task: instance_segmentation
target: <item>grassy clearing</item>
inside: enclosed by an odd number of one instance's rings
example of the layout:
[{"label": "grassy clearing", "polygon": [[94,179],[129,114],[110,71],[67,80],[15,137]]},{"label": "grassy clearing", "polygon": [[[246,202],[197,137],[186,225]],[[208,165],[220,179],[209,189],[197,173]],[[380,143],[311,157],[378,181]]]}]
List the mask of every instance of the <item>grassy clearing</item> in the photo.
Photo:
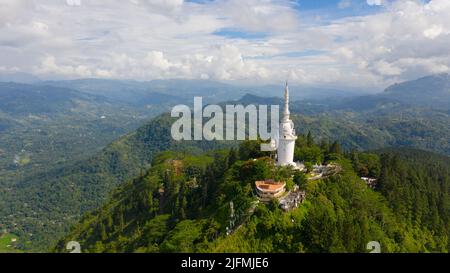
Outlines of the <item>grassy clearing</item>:
[{"label": "grassy clearing", "polygon": [[[21,252],[15,248],[18,242],[19,238],[14,234],[7,233],[5,234],[0,235],[0,253],[10,253]],[[16,240],[14,243],[14,239]]]}]

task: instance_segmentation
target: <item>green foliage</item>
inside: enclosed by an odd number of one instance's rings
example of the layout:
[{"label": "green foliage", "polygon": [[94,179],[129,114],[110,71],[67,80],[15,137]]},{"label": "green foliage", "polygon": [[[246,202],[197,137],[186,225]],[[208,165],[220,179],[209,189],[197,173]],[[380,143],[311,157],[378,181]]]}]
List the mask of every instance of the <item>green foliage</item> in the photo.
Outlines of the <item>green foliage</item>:
[{"label": "green foliage", "polygon": [[17,253],[21,252],[17,247],[21,241],[21,240],[17,235],[8,233],[1,233],[0,231],[0,254],[3,253]]},{"label": "green foliage", "polygon": [[[111,191],[124,182],[140,175],[154,161],[154,156],[164,150],[179,151],[186,154],[196,154],[200,152],[219,148],[230,144],[211,142],[206,143],[193,141],[187,145],[175,141],[171,138],[170,129],[173,119],[166,115],[162,115],[139,129],[134,133],[123,137],[115,141],[91,158],[47,172],[28,177],[19,183],[14,189],[8,192],[7,199],[0,198],[1,209],[0,214],[4,227],[16,233],[20,236],[31,240],[32,244],[23,247],[35,250],[44,250],[56,240],[68,231],[70,226],[79,219],[80,215],[100,206],[106,201]],[[202,168],[213,160],[203,156],[186,158],[186,176],[194,176],[198,171],[197,165]],[[154,162],[162,161],[166,158],[171,158],[173,154],[162,154]],[[177,197],[175,188],[170,197],[170,202]],[[157,207],[159,201],[156,196],[152,200]],[[195,186],[196,182],[192,179],[186,182]],[[176,185],[179,181],[175,179],[172,183]],[[7,215],[12,215],[18,218],[9,217]],[[32,238],[28,235],[32,233]]]},{"label": "green foliage", "polygon": [[[425,236],[418,247],[422,250],[441,252],[450,250],[449,238],[450,232],[450,169],[448,157],[442,156],[438,156],[434,154],[416,150],[404,149],[400,149],[395,151],[389,150],[384,150],[380,151],[382,164],[380,178],[377,185],[379,190],[387,199],[390,206],[398,216],[401,219],[414,229],[416,236]],[[409,237],[405,236],[401,233],[400,237],[406,243],[414,240]],[[419,235],[421,230],[427,231],[426,235]]]},{"label": "green foliage", "polygon": [[[381,242],[382,252],[448,252],[448,197],[449,169],[448,158],[417,151],[399,150],[349,154],[348,159],[338,154],[329,154],[331,150],[322,152],[325,157],[335,157],[342,170],[336,175],[321,180],[307,181],[305,174],[286,168],[277,168],[270,158],[235,160],[232,151],[193,156],[182,153],[165,153],[155,157],[154,164],[146,173],[116,190],[108,204],[91,214],[87,214],[81,222],[72,229],[71,233],[57,244],[55,251],[64,251],[65,241],[74,240],[80,241],[87,252],[366,252],[366,244],[371,241]],[[253,184],[255,180],[277,177],[285,179],[290,186],[296,184],[307,193],[307,201],[289,212],[283,212],[276,202],[256,205]],[[374,174],[379,173],[378,191],[369,189],[354,170],[359,171],[362,165]],[[234,210],[234,226],[230,226],[231,202]],[[422,161],[433,162],[440,170],[440,174],[434,169]],[[234,232],[227,236],[225,227],[231,227]]]},{"label": "green foliage", "polygon": [[273,168],[275,173],[273,178],[277,181],[284,181],[291,180],[294,173],[294,171],[292,167],[290,166],[278,166],[274,167],[271,168]]},{"label": "green foliage", "polygon": [[329,152],[331,154],[342,154],[342,148],[340,144],[338,143],[340,142],[334,141],[330,147]]},{"label": "green foliage", "polygon": [[310,162],[305,162],[304,164],[306,169],[308,173],[312,171],[313,169],[313,164]]},{"label": "green foliage", "polygon": [[272,177],[272,170],[271,165],[274,164],[270,158],[263,158],[258,160],[250,160],[243,162],[240,168],[239,175],[238,179],[243,182],[247,183],[251,183],[258,180],[264,180]]},{"label": "green foliage", "polygon": [[307,135],[299,135],[296,141],[296,144],[294,152],[294,160],[302,162],[307,162],[313,164],[319,164],[323,162],[324,158],[324,151],[315,143],[310,130]]},{"label": "green foliage", "polygon": [[297,185],[298,185],[300,189],[305,190],[307,185],[308,181],[306,177],[305,173],[297,171],[297,172],[294,173],[293,182]]},{"label": "green foliage", "polygon": [[180,222],[168,233],[166,238],[160,247],[160,252],[178,252],[176,253],[185,252],[193,252],[195,244],[201,235],[202,229],[201,225],[197,221],[191,220],[185,220]]},{"label": "green foliage", "polygon": [[380,176],[381,168],[381,164],[379,155],[370,153],[357,153],[355,152],[350,155],[353,165],[353,167],[358,174],[362,177],[368,177],[377,178]]},{"label": "green foliage", "polygon": [[240,160],[244,160],[258,158],[271,155],[270,154],[270,152],[265,152],[261,151],[261,144],[264,143],[260,140],[256,141],[251,141],[247,140],[242,142],[239,146],[238,155],[239,153],[239,158]]},{"label": "green foliage", "polygon": [[[0,219],[3,227],[23,238],[18,247],[29,250],[43,250],[57,238],[68,232],[70,225],[79,219],[80,215],[102,205],[109,196],[110,191],[119,185],[138,176],[143,176],[153,160],[154,155],[162,151],[173,150],[198,155],[206,150],[222,148],[236,143],[200,142],[176,143],[169,138],[171,119],[166,115],[152,121],[126,136],[149,117],[166,110],[169,103],[183,101],[194,93],[189,88],[199,83],[175,81],[176,89],[159,82],[152,86],[159,91],[150,93],[148,83],[114,82],[99,80],[77,80],[31,85],[0,83],[0,182]],[[415,147],[450,155],[450,113],[448,109],[448,75],[438,75],[392,86],[382,94],[339,100],[303,101],[292,103],[293,116],[297,132],[301,134],[296,144],[295,159],[313,163],[343,160],[342,150],[371,150],[386,147]],[[216,201],[221,184],[225,179],[225,172],[239,160],[243,161],[274,155],[270,153],[261,153],[257,142],[249,142],[238,151],[231,151],[227,161],[218,161],[204,173],[195,167],[185,169],[186,181],[173,178],[169,183],[173,185],[169,200],[180,204],[176,209],[176,217],[181,219],[188,218],[191,211],[189,197],[183,195],[192,187],[196,187],[203,192],[197,196],[201,205],[194,210],[201,215],[208,213],[206,208]],[[425,208],[422,203],[430,202],[430,207],[438,206],[440,210],[431,209],[434,223],[441,222],[440,216],[447,206],[446,201],[434,191],[432,195],[424,197],[424,177],[412,175],[411,181],[419,180],[420,193],[407,187],[412,194],[401,193],[414,206]],[[381,172],[375,158],[361,154],[361,158],[352,163],[358,175],[380,176]],[[230,91],[240,89],[207,83],[204,90],[216,99],[230,96]],[[279,100],[261,98],[254,96],[245,96],[240,102],[254,103],[256,99],[262,104],[278,104]],[[159,212],[159,198],[150,194],[147,198],[151,216]],[[247,193],[250,185],[246,184],[238,192]],[[126,220],[119,217],[122,228],[126,228]],[[417,206],[411,194],[419,197]],[[226,181],[232,186],[240,181]],[[315,144],[314,137],[318,137],[320,145]],[[200,172],[203,178],[194,180]],[[446,179],[429,174],[434,179]],[[155,181],[163,178],[154,176]],[[440,192],[446,192],[445,186]],[[161,90],[169,91],[162,94]]]}]

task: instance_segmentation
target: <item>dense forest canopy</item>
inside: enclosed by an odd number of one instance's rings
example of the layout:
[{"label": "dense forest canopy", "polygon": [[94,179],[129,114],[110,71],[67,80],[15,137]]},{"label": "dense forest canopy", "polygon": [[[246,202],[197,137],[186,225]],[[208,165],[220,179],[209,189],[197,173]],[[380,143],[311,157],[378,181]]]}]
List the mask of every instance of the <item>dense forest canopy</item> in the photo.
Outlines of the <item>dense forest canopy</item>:
[{"label": "dense forest canopy", "polygon": [[[75,240],[81,243],[84,252],[365,252],[368,241],[379,241],[383,252],[447,252],[449,248],[449,208],[450,164],[447,157],[417,150],[397,149],[368,152],[343,152],[339,144],[326,142],[316,143],[310,133],[298,138],[295,158],[309,164],[333,162],[343,167],[337,175],[318,180],[307,180],[304,174],[289,168],[274,165],[273,154],[260,152],[258,142],[244,141],[238,149],[226,149],[193,156],[187,153],[164,152],[155,157],[151,168],[136,178],[124,184],[116,190],[107,204],[99,209],[85,215],[80,223],[74,226],[68,236],[60,240],[54,251],[63,251],[67,241]],[[307,193],[306,201],[297,208],[287,212],[282,211],[276,202],[266,203],[257,202],[254,187],[254,180],[279,178],[297,185]],[[373,190],[359,177],[368,175],[379,180]]]}]

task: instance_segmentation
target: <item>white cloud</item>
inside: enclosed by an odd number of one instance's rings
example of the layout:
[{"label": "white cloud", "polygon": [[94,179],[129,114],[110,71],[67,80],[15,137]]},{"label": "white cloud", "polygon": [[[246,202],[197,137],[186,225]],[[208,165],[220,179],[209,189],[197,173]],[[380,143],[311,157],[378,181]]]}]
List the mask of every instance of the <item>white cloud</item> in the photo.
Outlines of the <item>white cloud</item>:
[{"label": "white cloud", "polygon": [[20,21],[21,18],[18,15],[29,9],[33,8],[33,1],[31,0],[1,0],[0,3],[0,27],[1,27],[7,24],[11,24]]},{"label": "white cloud", "polygon": [[[178,0],[165,1],[161,0],[82,0],[80,6],[67,5],[64,1],[0,0],[0,48],[2,55],[0,65],[2,71],[13,68],[38,74],[43,77],[63,77],[67,78],[88,77],[127,78],[143,80],[171,78],[188,78],[246,82],[251,83],[272,83],[281,81],[288,77],[295,83],[371,86],[384,86],[394,80],[410,79],[430,73],[447,72],[450,66],[450,55],[447,48],[450,43],[450,0],[433,0],[428,3],[413,0],[383,1],[366,1],[371,5],[385,5],[384,9],[374,14],[336,19],[323,24],[317,24],[304,18],[288,0],[224,0],[208,1],[202,4]],[[234,37],[226,37],[212,34],[220,30],[232,30],[243,33]],[[246,32],[262,32],[267,36],[246,37]],[[350,1],[343,0],[340,7],[345,7]],[[312,50],[320,53],[307,54]]]},{"label": "white cloud", "polygon": [[368,0],[366,1],[368,5],[372,6],[376,5],[377,6],[382,5],[383,1],[381,0]]},{"label": "white cloud", "polygon": [[81,0],[66,0],[66,3],[70,6],[81,6],[82,2]]},{"label": "white cloud", "polygon": [[290,31],[294,30],[299,26],[296,12],[289,6],[287,1],[257,0],[248,0],[244,1],[238,0],[229,0],[225,1],[217,1],[217,4],[214,4],[216,12],[229,22],[230,26],[250,31],[259,32],[268,32]]},{"label": "white cloud", "polygon": [[164,70],[168,70],[174,64],[172,64],[166,59],[165,58],[163,52],[157,51],[151,51],[151,52],[147,54],[147,56],[145,60],[148,64],[159,69]]},{"label": "white cloud", "polygon": [[19,68],[15,67],[10,67],[0,66],[0,72],[2,73],[6,73],[4,74],[19,72],[20,70]]},{"label": "white cloud", "polygon": [[48,56],[43,59],[40,67],[35,69],[35,74],[47,74],[64,75],[68,76],[87,77],[91,77],[94,75],[88,66],[82,65],[73,66],[69,65],[58,65],[54,56]]},{"label": "white cloud", "polygon": [[182,7],[185,1],[181,0],[131,0],[131,2],[137,5],[143,5],[150,9],[150,10],[163,13],[171,13],[177,11],[179,11]]},{"label": "white cloud", "polygon": [[423,31],[424,36],[430,39],[434,39],[438,37],[443,31],[443,27],[439,25],[434,25],[429,28]]},{"label": "white cloud", "polygon": [[380,61],[376,62],[374,65],[375,70],[380,74],[386,76],[397,76],[401,74],[403,70],[383,60]]}]

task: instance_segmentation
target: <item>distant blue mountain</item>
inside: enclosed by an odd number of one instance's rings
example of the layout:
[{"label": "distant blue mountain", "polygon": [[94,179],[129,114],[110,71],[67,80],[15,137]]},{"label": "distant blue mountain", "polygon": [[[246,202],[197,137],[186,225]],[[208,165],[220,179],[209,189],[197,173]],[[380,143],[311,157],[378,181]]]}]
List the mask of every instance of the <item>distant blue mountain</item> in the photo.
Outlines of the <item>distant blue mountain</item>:
[{"label": "distant blue mountain", "polygon": [[0,82],[9,82],[24,83],[28,83],[28,84],[32,83],[36,83],[41,81],[39,78],[31,74],[19,72],[15,73],[6,73],[0,74]]},{"label": "distant blue mountain", "polygon": [[372,95],[366,95],[334,100],[322,101],[321,102],[328,105],[328,109],[336,110],[340,109],[342,110],[365,111],[379,109],[390,109],[394,110],[400,107],[416,107],[437,110],[450,110],[450,74],[439,74],[424,77],[419,79],[396,84],[389,86],[384,92]]},{"label": "distant blue mountain", "polygon": [[82,102],[86,104],[95,104],[100,102],[104,103],[108,100],[102,97],[88,94],[72,89],[59,87],[40,85],[34,85],[18,83],[4,83],[0,82],[0,111],[13,115],[21,115],[63,112],[67,112],[74,107],[75,102]]},{"label": "distant blue mountain", "polygon": [[[250,86],[241,86],[214,81],[206,80],[190,80],[184,79],[156,80],[144,82],[135,81],[119,80],[89,79],[78,79],[80,80],[56,81],[49,81],[41,82],[40,84],[74,89],[95,95],[100,95],[113,99],[137,105],[153,104],[157,101],[164,103],[183,103],[187,104],[192,103],[194,96],[202,96],[207,103],[215,103],[239,99],[246,94],[251,94],[263,97],[282,97],[284,87],[282,82],[280,85]],[[293,99],[319,99],[342,98],[354,97],[361,94],[361,91],[346,91],[330,88],[325,88],[302,86],[291,86],[291,95]]]},{"label": "distant blue mountain", "polygon": [[450,109],[450,74],[439,74],[425,77],[415,80],[392,85],[386,89],[384,93],[379,96],[392,98],[404,103],[412,105],[427,107],[435,109]]}]

